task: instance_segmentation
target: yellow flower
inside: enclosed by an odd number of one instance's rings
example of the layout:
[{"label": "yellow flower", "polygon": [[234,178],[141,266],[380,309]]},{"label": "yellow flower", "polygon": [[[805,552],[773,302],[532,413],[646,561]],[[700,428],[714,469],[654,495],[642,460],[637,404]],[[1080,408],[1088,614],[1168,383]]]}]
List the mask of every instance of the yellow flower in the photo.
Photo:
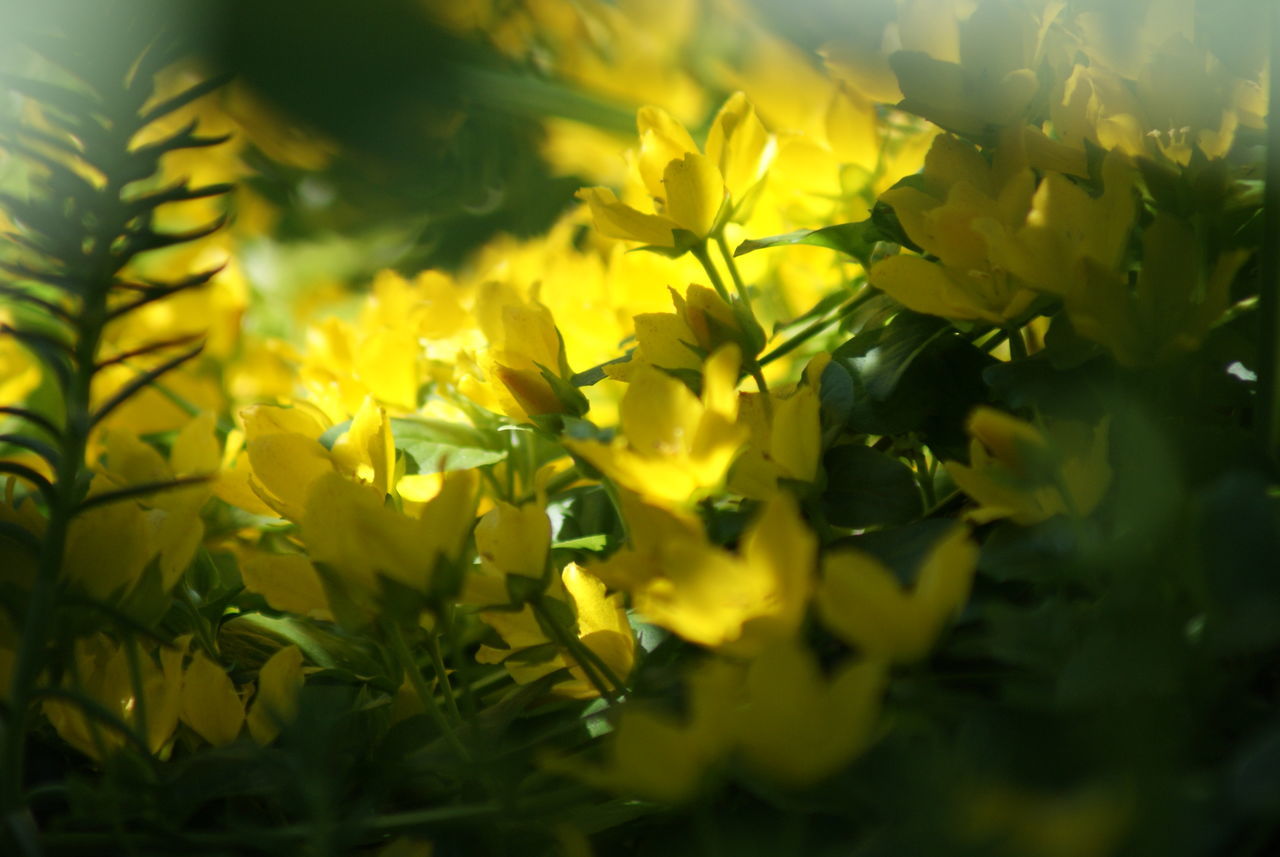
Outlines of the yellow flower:
[{"label": "yellow flower", "polygon": [[733,710],[731,725],[736,745],[749,766],[783,786],[800,788],[813,785],[844,767],[870,744],[886,677],[885,663],[870,658],[839,666],[828,679],[822,675],[815,657],[796,641],[784,641],[768,647],[752,660],[745,678],[745,697],[741,706]]},{"label": "yellow flower", "polygon": [[[108,430],[105,442],[105,481],[115,488],[165,482],[188,477],[204,477],[209,480],[181,488],[161,491],[139,499],[151,535],[142,543],[150,543],[159,556],[162,587],[167,591],[190,564],[203,538],[204,525],[200,517],[201,508],[213,494],[221,459],[213,415],[206,413],[190,421],[175,438],[167,464],[155,449],[123,429]],[[131,527],[129,513],[119,510],[108,512],[99,513],[102,520],[113,519],[125,528]],[[136,504],[127,500],[112,505],[131,506]],[[88,515],[93,517],[98,510],[91,510]]]},{"label": "yellow flower", "polygon": [[566,358],[564,342],[548,308],[537,300],[537,288],[527,300],[515,287],[504,283],[491,282],[483,285],[477,297],[475,312],[479,325],[489,342],[487,368],[501,385],[499,400],[508,416],[522,420],[535,416],[551,414],[572,414],[578,417],[587,410],[587,402],[572,384],[572,371]]},{"label": "yellow flower", "polygon": [[565,439],[565,445],[621,485],[640,494],[664,503],[689,503],[719,487],[746,436],[745,429],[736,425],[737,407],[736,389],[740,356],[737,347],[729,344],[710,356],[704,367],[702,397],[695,397],[684,384],[656,368],[645,366],[637,368],[620,407],[622,436],[611,443]]},{"label": "yellow flower", "polygon": [[925,656],[951,616],[961,608],[967,598],[978,558],[978,545],[970,539],[967,527],[956,525],[930,549],[917,573],[913,587],[906,589],[889,569],[869,554],[855,550],[841,550],[828,555],[823,561],[823,577],[814,600],[824,623],[833,633],[869,657],[897,662],[914,662]]},{"label": "yellow flower", "polygon": [[755,356],[763,345],[763,338],[757,333],[759,329],[711,288],[695,283],[689,285],[683,297],[673,288],[668,288],[675,311],[671,313],[642,313],[635,316],[636,353],[631,360],[606,367],[606,374],[616,379],[629,381],[639,366],[649,364],[665,369],[699,371],[705,357],[726,344],[733,343],[745,354]]},{"label": "yellow flower", "polygon": [[605,764],[597,766],[555,756],[543,762],[546,766],[623,795],[667,803],[683,803],[697,796],[713,770],[735,753],[757,773],[785,788],[805,788],[838,771],[863,751],[872,739],[885,677],[884,664],[871,660],[838,667],[829,680],[823,677],[814,656],[795,641],[784,641],[767,649],[745,666],[716,658],[699,665],[687,678],[688,712],[683,719],[633,703],[624,708],[609,742]]},{"label": "yellow flower", "polygon": [[678,719],[665,712],[630,704],[625,708],[609,741],[607,761],[600,766],[555,756],[544,760],[545,767],[576,777],[598,787],[622,794],[665,803],[681,803],[696,796],[706,779],[709,770],[726,756],[732,745],[733,736],[728,726],[729,711],[741,686],[741,671],[721,660],[712,660],[699,667],[688,679],[688,717]]},{"label": "yellow flower", "polygon": [[245,589],[263,596],[273,609],[331,622],[333,617],[322,580],[306,555],[253,553],[243,559],[239,566]]},{"label": "yellow flower", "polygon": [[[553,686],[552,693],[571,698],[584,699],[598,696],[598,691],[571,653],[547,635],[530,605],[524,605],[519,611],[491,609],[481,611],[478,616],[499,634],[507,648],[481,646],[475,656],[480,663],[502,663],[516,683],[524,684],[567,667],[571,677]],[[576,635],[584,646],[598,656],[620,680],[624,680],[634,666],[635,642],[619,593],[607,597],[604,583],[574,563],[568,563],[559,577],[560,585],[552,588],[546,596],[567,603],[576,621],[576,627],[564,630]],[[519,655],[537,647],[554,647],[554,655],[526,660]],[[610,682],[593,667],[593,671],[601,681]]]},{"label": "yellow flower", "polygon": [[750,428],[750,444],[734,465],[729,483],[731,491],[756,499],[767,499],[777,491],[779,479],[810,483],[818,478],[821,454],[820,403],[817,386],[822,371],[830,360],[829,354],[816,357],[805,370],[805,381],[790,391],[773,390],[768,394],[741,394],[739,421]]},{"label": "yellow flower", "polygon": [[677,240],[676,229],[689,234],[693,242],[702,241],[717,231],[726,219],[744,220],[749,214],[755,194],[764,177],[773,154],[773,142],[744,95],[736,93],[722,106],[710,130],[705,154],[701,153],[684,127],[660,107],[644,107],[638,112],[637,121],[640,143],[637,164],[640,176],[657,209],[650,215],[620,201],[610,189],[599,187],[581,189],[577,196],[589,205],[597,228],[604,236],[669,248],[686,247],[685,241]]},{"label": "yellow flower", "polygon": [[226,671],[202,652],[197,650],[184,674],[182,694],[181,720],[212,745],[221,746],[231,743],[237,738],[245,722],[244,705]]},{"label": "yellow flower", "polygon": [[1107,154],[1102,167],[1104,191],[1096,198],[1061,174],[1049,173],[1034,192],[1022,223],[996,225],[989,222],[980,223],[977,228],[989,245],[991,263],[1009,270],[1029,286],[1060,296],[1068,294],[1081,282],[1086,259],[1090,267],[1108,271],[1121,271],[1136,210],[1133,188],[1137,173],[1128,158],[1118,151]]},{"label": "yellow flower", "polygon": [[321,444],[319,438],[327,428],[324,418],[305,408],[256,405],[241,412],[245,434],[245,461],[239,461],[225,484],[218,487],[218,495],[231,504],[246,505],[242,490],[246,487],[260,502],[280,516],[295,522],[300,521],[311,484],[324,475],[338,471],[333,453]]},{"label": "yellow flower", "polygon": [[446,473],[440,494],[424,504],[418,519],[404,515],[385,505],[380,497],[334,472],[317,477],[308,489],[300,530],[309,558],[333,572],[328,582],[339,587],[359,607],[373,609],[372,598],[381,591],[379,577],[384,576],[425,595],[432,592],[436,567],[439,561],[456,562],[462,553],[474,519],[478,475],[472,469]]},{"label": "yellow flower", "polygon": [[259,672],[257,691],[249,709],[246,721],[252,738],[260,745],[269,744],[276,738],[282,728],[290,723],[297,715],[298,697],[304,683],[302,663],[304,658],[298,647],[291,645],[279,649],[264,663]]},{"label": "yellow flower", "polygon": [[635,609],[648,621],[670,630],[689,641],[737,655],[751,656],[777,640],[791,637],[801,623],[811,588],[817,541],[800,516],[796,503],[787,493],[777,493],[743,534],[739,553],[731,553],[709,543],[696,521],[643,503],[625,494],[622,505],[634,544],[591,569],[610,586],[629,592]]},{"label": "yellow flower", "polygon": [[476,548],[482,564],[488,570],[502,574],[518,574],[537,579],[543,577],[551,540],[551,526],[544,503],[537,502],[516,506],[497,500],[493,509],[486,513],[477,525],[474,534]]},{"label": "yellow flower", "polygon": [[[163,647],[158,651],[158,659],[145,651],[136,652],[143,699],[137,699],[126,647],[134,642],[119,644],[102,634],[76,640],[73,654],[75,675],[80,683],[69,688],[85,694],[135,731],[141,729],[140,714],[145,709],[146,723],[145,745],[154,754],[166,745],[177,726],[181,707],[183,646]],[[126,737],[114,728],[86,714],[76,702],[49,697],[43,704],[44,712],[60,736],[79,751],[98,761],[105,761],[126,743]]]},{"label": "yellow flower", "polygon": [[893,255],[877,263],[868,274],[870,282],[910,309],[957,320],[985,320],[1000,325],[1026,312],[1036,295],[1004,268],[993,264],[988,256],[986,236],[1014,228],[1024,220],[1034,191],[1034,175],[1028,167],[1022,138],[1008,138],[998,150],[995,163],[990,165],[975,148],[949,135],[935,137],[918,186],[900,186],[884,193],[881,200],[892,206],[907,235],[923,249],[939,258],[937,264],[913,255]]},{"label": "yellow flower", "polygon": [[1005,0],[988,0],[961,21],[959,0],[938,4],[908,3],[901,8],[915,12],[898,15],[902,49],[888,57],[904,97],[900,107],[926,118],[953,132],[975,135],[1021,123],[1039,88],[1035,67],[1043,27],[1026,4]]},{"label": "yellow flower", "polygon": [[1250,253],[1243,250],[1226,251],[1209,265],[1203,258],[1202,244],[1190,226],[1161,211],[1143,234],[1143,258],[1134,287],[1122,272],[1089,263],[1066,297],[1066,309],[1074,327],[1082,335],[1107,347],[1119,363],[1129,366],[1147,366],[1165,362],[1179,354],[1195,350],[1229,305],[1231,282]]},{"label": "yellow flower", "polygon": [[967,427],[972,438],[968,466],[949,460],[944,464],[959,488],[979,503],[979,508],[969,513],[968,518],[980,523],[1006,517],[1021,525],[1039,522],[1058,514],[1086,517],[1101,501],[1110,483],[1111,471],[1108,461],[1108,420],[1104,419],[1096,428],[1073,422],[1055,422],[1042,431],[1029,423],[990,408],[979,407],[971,414]]},{"label": "yellow flower", "polygon": [[[40,362],[12,336],[0,334],[0,406],[11,406],[23,402],[29,394],[38,387],[43,376]],[[1,311],[0,316],[0,324],[12,324],[12,319],[8,311]]]}]

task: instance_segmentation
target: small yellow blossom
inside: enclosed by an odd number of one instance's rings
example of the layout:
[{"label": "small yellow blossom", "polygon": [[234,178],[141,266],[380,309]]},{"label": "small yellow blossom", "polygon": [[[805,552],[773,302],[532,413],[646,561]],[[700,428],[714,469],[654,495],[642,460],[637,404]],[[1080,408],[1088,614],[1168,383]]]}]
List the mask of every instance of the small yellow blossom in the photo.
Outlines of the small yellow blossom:
[{"label": "small yellow blossom", "polygon": [[978,546],[970,537],[967,527],[956,525],[931,548],[917,572],[913,587],[906,590],[890,570],[869,554],[855,550],[841,550],[826,556],[823,562],[823,579],[814,598],[823,621],[836,635],[869,657],[898,662],[915,662],[925,656],[951,616],[961,608],[967,598],[978,560]]}]

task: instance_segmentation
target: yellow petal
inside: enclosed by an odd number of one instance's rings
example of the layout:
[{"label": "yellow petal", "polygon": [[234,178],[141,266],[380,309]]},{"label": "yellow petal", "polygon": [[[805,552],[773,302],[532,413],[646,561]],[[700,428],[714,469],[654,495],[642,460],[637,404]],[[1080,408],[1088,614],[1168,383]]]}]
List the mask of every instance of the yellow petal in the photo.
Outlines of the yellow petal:
[{"label": "yellow petal", "polygon": [[185,673],[183,682],[181,719],[211,745],[220,746],[233,742],[239,734],[244,723],[245,715],[242,702],[225,670],[202,652],[197,652]]},{"label": "yellow petal", "polygon": [[667,165],[687,153],[696,153],[698,148],[684,127],[660,107],[644,106],[637,112],[637,125],[640,141],[638,164],[642,179],[651,196],[661,199],[665,196],[662,181]]},{"label": "yellow petal", "polygon": [[262,667],[259,673],[258,688],[248,713],[247,722],[251,736],[260,745],[270,744],[279,733],[281,729],[296,717],[298,696],[304,682],[302,667],[303,655],[297,647],[291,645],[278,650]]},{"label": "yellow petal", "polygon": [[334,472],[333,456],[320,442],[299,434],[287,433],[273,433],[251,439],[246,447],[254,478],[253,484],[262,499],[282,516],[296,522],[300,521],[312,481]]},{"label": "yellow petal", "polygon": [[246,590],[262,595],[273,609],[323,620],[332,620],[322,581],[307,557],[299,554],[254,554],[241,564],[241,573]]},{"label": "yellow petal", "polygon": [[698,239],[705,238],[712,232],[726,198],[724,181],[716,165],[706,156],[695,153],[687,153],[681,159],[670,162],[663,173],[663,183],[666,193],[666,214],[677,226],[690,232]]},{"label": "yellow petal", "polygon": [[709,131],[706,144],[706,156],[718,168],[730,197],[735,203],[741,201],[753,187],[765,177],[773,151],[772,139],[757,116],[754,108],[743,92],[736,92],[728,99],[717,114]]},{"label": "yellow petal", "polygon": [[643,213],[619,201],[610,189],[601,188],[583,188],[575,195],[588,204],[597,230],[606,237],[642,242],[647,245],[674,247],[676,241],[671,231],[679,225],[667,217]]},{"label": "yellow petal", "polygon": [[475,527],[476,548],[482,560],[501,572],[519,574],[536,578],[541,577],[545,568],[551,537],[551,525],[544,507],[537,503],[529,503],[519,507],[498,501],[493,509],[486,514]]}]

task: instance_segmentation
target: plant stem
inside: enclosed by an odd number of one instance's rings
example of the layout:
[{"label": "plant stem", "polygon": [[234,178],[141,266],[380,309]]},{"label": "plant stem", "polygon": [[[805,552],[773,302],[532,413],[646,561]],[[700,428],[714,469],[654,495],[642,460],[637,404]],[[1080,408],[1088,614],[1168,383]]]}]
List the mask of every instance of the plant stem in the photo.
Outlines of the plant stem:
[{"label": "plant stem", "polygon": [[441,732],[446,741],[463,763],[470,764],[470,755],[456,734],[431,690],[427,685],[398,625],[391,621],[385,621],[383,625],[387,638],[396,657],[428,714]]},{"label": "plant stem", "polygon": [[754,314],[747,288],[740,274],[735,261],[722,232],[716,234],[716,243],[719,248],[737,292],[748,309]]},{"label": "plant stem", "polygon": [[543,595],[536,600],[532,601],[530,605],[559,639],[558,641],[576,661],[589,681],[606,701],[612,704],[618,702],[620,692],[625,691],[625,685],[605,662],[570,630],[562,627],[542,602]]},{"label": "plant stem", "polygon": [[732,300],[718,271],[709,255],[705,241],[694,246],[690,251],[702,266],[718,295],[728,304],[732,305]]},{"label": "plant stem", "polygon": [[1014,326],[1010,326],[1007,330],[1008,340],[1011,360],[1018,360],[1028,358],[1028,353],[1025,341],[1020,327]]},{"label": "plant stem", "polygon": [[758,365],[763,366],[786,355],[819,333],[849,316],[877,294],[871,290],[866,290],[840,307],[834,315],[816,320],[804,328],[792,337],[758,359]]},{"label": "plant stem", "polygon": [[441,688],[443,689],[448,711],[455,723],[462,724],[462,719],[441,653],[437,637],[433,631],[429,631],[426,635],[426,647]]}]

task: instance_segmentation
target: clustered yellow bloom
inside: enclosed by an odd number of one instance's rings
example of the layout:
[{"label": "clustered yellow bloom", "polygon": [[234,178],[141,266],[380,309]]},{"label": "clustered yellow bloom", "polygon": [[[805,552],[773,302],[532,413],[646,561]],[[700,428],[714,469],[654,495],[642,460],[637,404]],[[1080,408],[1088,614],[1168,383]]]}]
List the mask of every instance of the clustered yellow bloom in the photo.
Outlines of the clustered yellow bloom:
[{"label": "clustered yellow bloom", "polygon": [[[235,557],[245,603],[393,645],[406,629],[434,643],[454,622],[470,631],[466,665],[555,696],[622,705],[597,759],[550,757],[547,766],[617,792],[660,801],[686,801],[735,762],[786,787],[808,787],[844,767],[877,739],[881,698],[894,670],[924,661],[965,608],[979,560],[972,526],[1087,517],[1103,504],[1111,479],[1108,421],[1025,420],[986,406],[968,415],[969,460],[944,462],[946,474],[976,505],[947,527],[906,575],[874,554],[831,542],[852,534],[822,520],[828,354],[813,346],[765,354],[768,336],[859,275],[878,290],[868,326],[906,309],[1016,338],[1035,317],[1055,313],[1124,366],[1151,366],[1198,347],[1223,313],[1244,252],[1210,253],[1206,225],[1150,203],[1149,179],[1226,158],[1238,128],[1262,126],[1258,93],[1179,24],[1153,43],[1116,45],[1114,12],[1014,0],[898,0],[852,40],[824,46],[825,69],[770,34],[751,31],[743,63],[713,70],[726,97],[708,126],[704,91],[668,61],[689,40],[693,3],[679,3],[639,41],[634,3],[524,3],[517,14],[427,2],[442,27],[482,31],[508,55],[529,58],[545,43],[562,78],[636,103],[634,146],[561,120],[548,121],[548,151],[562,158],[581,142],[595,186],[541,238],[500,236],[454,271],[378,272],[356,312],[309,320],[299,343],[239,335],[249,291],[232,232],[124,274],[140,279],[218,268],[206,286],[108,324],[92,400],[99,405],[170,355],[132,353],[158,336],[206,332],[206,357],[166,376],[103,421],[90,440],[88,507],[69,524],[61,581],[79,595],[148,616],[211,549]],[[139,736],[97,723],[69,699],[48,698],[42,710],[68,744],[101,761],[133,738],[162,755],[181,725],[216,747],[249,737],[266,745],[296,716],[308,658],[298,646],[278,646],[247,682],[214,645],[184,637],[157,646],[98,633],[75,640],[72,672],[55,678],[100,705]],[[869,216],[878,202],[910,250],[878,243],[865,270],[823,248],[787,246],[735,262],[729,241]],[[680,676],[688,703],[678,715],[629,697],[628,682],[643,656],[635,628],[674,636],[698,650],[699,662]],[[239,90],[228,104],[191,106],[210,129],[243,130],[260,151],[301,168],[323,162],[331,152],[279,127]],[[47,380],[25,347],[0,338],[0,407],[31,399]],[[568,533],[572,490],[589,487],[607,499],[621,538]],[[164,168],[213,182],[247,175],[240,149],[222,160],[178,159]],[[46,518],[8,481],[0,523],[39,538]],[[35,566],[7,540],[0,540],[0,583],[30,588]],[[992,797],[974,815],[1039,843]],[[438,664],[420,704],[453,699],[450,670]],[[0,616],[0,687],[7,687],[17,642]],[[203,202],[166,216],[191,226],[226,213]],[[248,196],[240,217],[245,230],[272,217],[268,204]],[[832,646],[821,662],[807,641],[812,630]],[[167,490],[127,492],[176,480]]]}]

